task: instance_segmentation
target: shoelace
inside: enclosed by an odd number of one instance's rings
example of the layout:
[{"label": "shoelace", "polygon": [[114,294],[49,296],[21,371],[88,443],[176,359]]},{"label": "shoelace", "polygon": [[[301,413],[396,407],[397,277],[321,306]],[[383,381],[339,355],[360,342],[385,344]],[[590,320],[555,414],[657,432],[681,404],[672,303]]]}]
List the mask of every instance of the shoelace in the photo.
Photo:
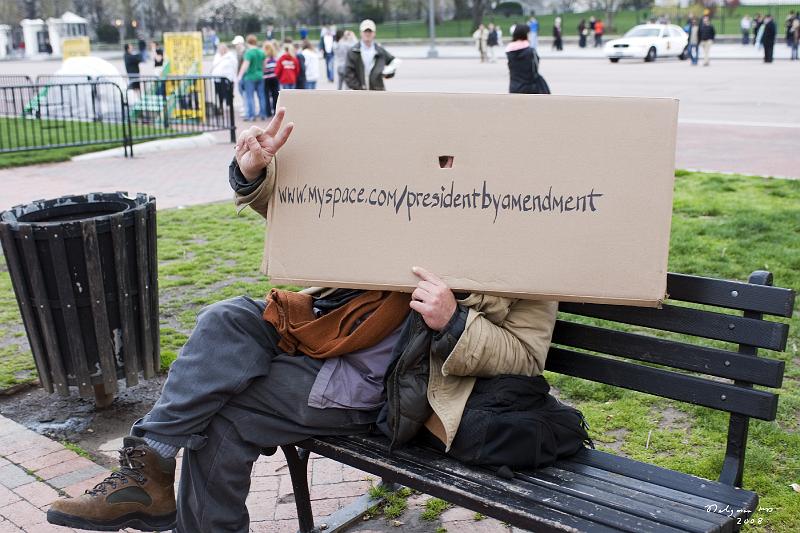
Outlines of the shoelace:
[{"label": "shoelace", "polygon": [[95,486],[92,490],[86,490],[86,494],[95,495],[98,493],[106,494],[107,486],[116,489],[119,482],[127,484],[129,478],[141,484],[145,481],[144,475],[138,470],[145,466],[143,462],[134,459],[146,455],[146,451],[130,447],[126,447],[119,451],[119,460],[120,468]]}]

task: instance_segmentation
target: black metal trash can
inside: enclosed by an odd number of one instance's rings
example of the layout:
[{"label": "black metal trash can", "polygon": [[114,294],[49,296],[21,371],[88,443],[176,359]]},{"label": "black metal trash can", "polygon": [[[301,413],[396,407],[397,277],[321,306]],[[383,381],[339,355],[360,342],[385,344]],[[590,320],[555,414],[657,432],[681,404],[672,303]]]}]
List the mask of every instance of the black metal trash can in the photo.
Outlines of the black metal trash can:
[{"label": "black metal trash can", "polygon": [[81,396],[95,395],[99,404],[109,402],[117,391],[117,380],[125,378],[127,386],[136,385],[141,370],[145,379],[153,377],[160,367],[156,242],[155,197],[140,193],[133,199],[119,192],[114,194],[98,193],[36,201],[0,212],[0,239],[42,386],[48,391],[68,395],[70,386],[76,386]]}]

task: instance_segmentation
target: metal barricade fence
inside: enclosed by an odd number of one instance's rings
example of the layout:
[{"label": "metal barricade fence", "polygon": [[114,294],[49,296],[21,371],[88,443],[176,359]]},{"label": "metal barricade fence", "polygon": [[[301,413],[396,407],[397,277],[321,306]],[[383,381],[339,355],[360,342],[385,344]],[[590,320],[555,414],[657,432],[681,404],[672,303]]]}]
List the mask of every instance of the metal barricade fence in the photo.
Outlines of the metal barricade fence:
[{"label": "metal barricade fence", "polygon": [[93,81],[91,76],[87,75],[76,75],[46,74],[36,76],[36,84],[39,85],[64,84],[87,82]]},{"label": "metal barricade fence", "polygon": [[229,130],[232,143],[236,135],[233,102],[233,84],[225,78],[206,76],[180,76],[161,78],[152,76],[122,77],[104,77],[94,81],[73,81],[70,76],[47,75],[38,78],[42,83],[3,86],[0,78],[0,153],[96,144],[122,144],[126,156],[133,155],[133,142],[193,134],[210,131]]},{"label": "metal barricade fence", "polygon": [[100,144],[123,145],[127,157],[130,143],[129,125],[126,117],[127,105],[122,92],[116,84],[105,82],[38,84],[0,87],[0,153]]},{"label": "metal barricade fence", "polygon": [[18,85],[31,84],[33,83],[32,79],[26,75],[0,75],[0,86]]},{"label": "metal barricade fence", "polygon": [[[133,140],[184,135],[209,131],[229,130],[231,142],[235,142],[235,119],[233,103],[233,84],[225,77],[199,76],[171,76],[164,78],[140,78],[130,81],[127,92],[130,126]],[[144,127],[153,124],[160,124],[161,130]]]}]

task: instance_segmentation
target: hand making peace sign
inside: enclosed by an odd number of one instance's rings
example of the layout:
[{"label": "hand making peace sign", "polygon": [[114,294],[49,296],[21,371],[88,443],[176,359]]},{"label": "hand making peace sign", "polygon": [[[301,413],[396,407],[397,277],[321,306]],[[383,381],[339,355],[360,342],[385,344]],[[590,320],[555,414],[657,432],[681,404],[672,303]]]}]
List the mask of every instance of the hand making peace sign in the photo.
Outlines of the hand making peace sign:
[{"label": "hand making peace sign", "polygon": [[242,174],[248,181],[252,181],[259,177],[272,160],[275,155],[286,142],[295,125],[291,122],[282,127],[282,123],[285,115],[285,108],[279,108],[275,116],[265,129],[256,126],[252,126],[240,134],[235,147],[236,160]]}]

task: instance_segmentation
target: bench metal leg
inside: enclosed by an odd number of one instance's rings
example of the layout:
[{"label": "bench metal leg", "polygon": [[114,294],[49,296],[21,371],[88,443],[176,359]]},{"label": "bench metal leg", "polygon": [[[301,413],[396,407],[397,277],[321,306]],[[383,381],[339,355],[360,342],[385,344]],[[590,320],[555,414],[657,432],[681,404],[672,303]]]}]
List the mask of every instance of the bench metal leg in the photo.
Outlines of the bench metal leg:
[{"label": "bench metal leg", "polygon": [[[381,503],[382,498],[373,498],[368,492],[346,506],[324,518],[319,518],[320,528],[325,533],[340,533],[348,529],[354,524],[360,522],[362,518],[365,514],[376,506]],[[398,490],[400,486],[383,479],[380,485],[390,491]]]},{"label": "bench metal leg", "polygon": [[307,469],[309,454],[307,450],[290,445],[282,446],[281,447],[286,459],[290,472],[297,511],[300,533],[314,533],[315,531],[313,514],[311,506],[309,489],[308,484],[308,474]]}]

